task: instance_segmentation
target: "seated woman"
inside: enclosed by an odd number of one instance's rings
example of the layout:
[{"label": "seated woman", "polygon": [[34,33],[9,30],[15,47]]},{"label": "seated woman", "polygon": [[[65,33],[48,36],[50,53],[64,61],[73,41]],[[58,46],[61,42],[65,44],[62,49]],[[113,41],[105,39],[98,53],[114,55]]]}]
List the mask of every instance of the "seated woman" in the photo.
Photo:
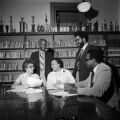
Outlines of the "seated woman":
[{"label": "seated woman", "polygon": [[20,74],[16,80],[15,81],[13,85],[12,84],[12,88],[18,87],[19,86],[23,86],[24,88],[35,87],[40,87],[42,85],[43,81],[44,80],[40,79],[40,75],[39,77],[38,75],[34,73],[34,65],[33,61],[29,60],[31,59],[26,59],[23,63],[23,67],[22,65],[24,73]]},{"label": "seated woman", "polygon": [[75,83],[75,81],[74,77],[73,77],[71,72],[68,70],[63,68],[63,61],[59,58],[54,58],[51,62],[51,66],[53,70],[53,71],[48,74],[47,81],[47,89],[64,89],[64,84],[67,83]]}]

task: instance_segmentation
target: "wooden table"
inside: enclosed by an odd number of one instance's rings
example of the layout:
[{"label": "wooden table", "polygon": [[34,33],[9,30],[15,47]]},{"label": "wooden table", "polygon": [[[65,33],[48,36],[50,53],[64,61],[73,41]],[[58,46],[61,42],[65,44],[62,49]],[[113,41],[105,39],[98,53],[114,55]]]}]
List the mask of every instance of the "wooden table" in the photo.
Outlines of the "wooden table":
[{"label": "wooden table", "polygon": [[6,86],[0,85],[0,120],[117,120],[120,118],[120,114],[112,109],[104,103],[99,100],[95,98],[82,96],[66,96],[68,97],[55,96],[48,93],[48,91],[43,88],[43,93],[35,93],[27,94],[23,92],[6,92],[6,90],[10,89],[10,86]]}]

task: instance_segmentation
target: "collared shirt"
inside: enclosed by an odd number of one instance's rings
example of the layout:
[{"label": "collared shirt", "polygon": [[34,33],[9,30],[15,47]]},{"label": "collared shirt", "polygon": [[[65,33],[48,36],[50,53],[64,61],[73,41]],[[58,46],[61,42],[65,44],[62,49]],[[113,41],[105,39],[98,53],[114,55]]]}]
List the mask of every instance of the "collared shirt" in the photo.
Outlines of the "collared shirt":
[{"label": "collared shirt", "polygon": [[88,44],[87,42],[85,45],[84,43],[84,46],[80,49],[83,49],[83,52],[85,50]]},{"label": "collared shirt", "polygon": [[96,65],[93,70],[94,74],[96,72],[98,65]]},{"label": "collared shirt", "polygon": [[73,77],[71,72],[69,70],[61,68],[61,70],[57,72],[55,72],[53,71],[48,74],[47,81],[47,89],[64,89],[64,83],[66,82],[71,83],[75,83],[75,81],[74,77]]}]

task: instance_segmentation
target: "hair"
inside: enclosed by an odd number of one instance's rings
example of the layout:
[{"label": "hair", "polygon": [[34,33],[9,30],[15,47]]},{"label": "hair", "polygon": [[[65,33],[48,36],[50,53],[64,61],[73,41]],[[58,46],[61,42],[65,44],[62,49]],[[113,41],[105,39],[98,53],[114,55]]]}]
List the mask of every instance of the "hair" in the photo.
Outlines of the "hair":
[{"label": "hair", "polygon": [[62,68],[64,67],[63,62],[60,58],[53,58],[52,61],[54,60],[58,62],[57,63],[61,66],[59,67]]},{"label": "hair", "polygon": [[25,72],[27,67],[28,67],[28,64],[33,64],[34,66],[34,62],[30,59],[26,59],[23,63],[22,67],[24,72]]},{"label": "hair", "polygon": [[93,58],[95,59],[97,63],[103,62],[104,61],[103,58],[103,54],[104,54],[103,50],[99,47],[95,46],[95,47],[91,49],[86,53],[89,54],[90,54],[90,59],[94,59]]},{"label": "hair", "polygon": [[89,38],[88,34],[80,32],[76,32],[75,34],[74,32],[74,37],[78,36],[82,38],[86,38],[85,39],[87,43]]},{"label": "hair", "polygon": [[40,45],[41,41],[45,41],[46,45],[47,43],[46,39],[42,38],[38,41],[38,45],[39,43]]}]

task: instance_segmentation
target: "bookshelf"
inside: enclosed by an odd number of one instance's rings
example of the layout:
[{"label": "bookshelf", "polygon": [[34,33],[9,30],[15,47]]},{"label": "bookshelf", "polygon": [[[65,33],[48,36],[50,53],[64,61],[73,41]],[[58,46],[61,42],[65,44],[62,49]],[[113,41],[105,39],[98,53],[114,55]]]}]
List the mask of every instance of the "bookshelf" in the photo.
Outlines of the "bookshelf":
[{"label": "bookshelf", "polygon": [[[37,32],[33,33],[29,32],[31,33],[0,33],[0,84],[6,83],[4,84],[10,84],[17,78],[20,73],[22,73],[22,65],[25,58],[29,58],[32,52],[37,51],[38,49],[38,40],[42,38],[46,39],[47,41],[47,48],[52,48],[55,50],[55,54],[54,57],[59,57],[63,60],[64,64],[64,67],[71,70],[72,71],[74,66],[75,58],[76,53],[78,48],[76,47],[74,39],[74,32]],[[105,60],[116,66],[120,76],[120,32],[84,32],[89,35],[89,42],[92,44],[94,44],[101,47],[104,50]]]}]

